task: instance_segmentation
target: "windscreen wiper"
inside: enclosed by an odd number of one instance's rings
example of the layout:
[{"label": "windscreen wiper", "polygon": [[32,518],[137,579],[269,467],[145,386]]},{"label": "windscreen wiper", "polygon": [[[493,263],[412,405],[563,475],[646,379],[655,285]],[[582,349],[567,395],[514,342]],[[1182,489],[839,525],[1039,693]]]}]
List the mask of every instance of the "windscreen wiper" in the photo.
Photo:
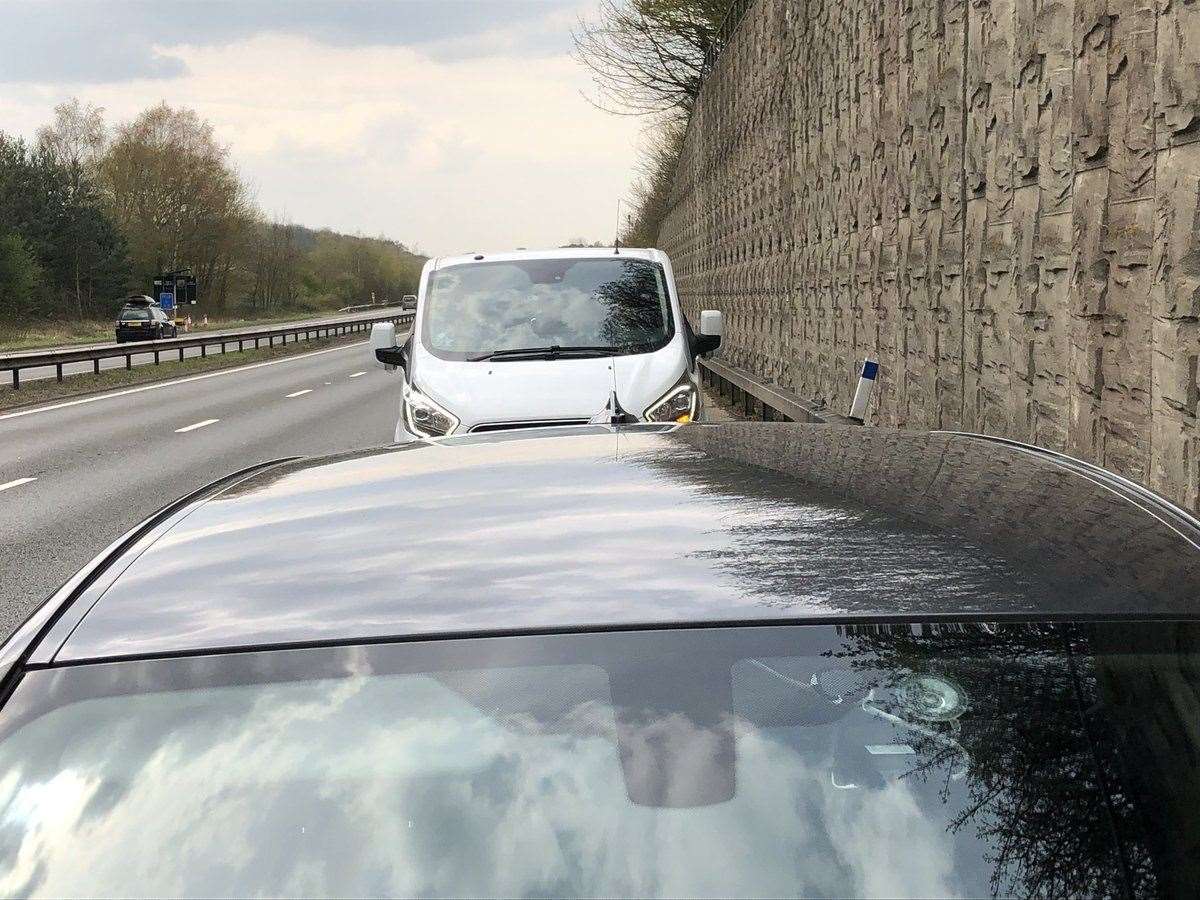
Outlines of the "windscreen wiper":
[{"label": "windscreen wiper", "polygon": [[581,358],[607,356],[619,352],[618,348],[602,346],[581,346],[563,347],[555,345],[544,347],[517,348],[497,350],[468,358],[468,361],[534,359]]}]

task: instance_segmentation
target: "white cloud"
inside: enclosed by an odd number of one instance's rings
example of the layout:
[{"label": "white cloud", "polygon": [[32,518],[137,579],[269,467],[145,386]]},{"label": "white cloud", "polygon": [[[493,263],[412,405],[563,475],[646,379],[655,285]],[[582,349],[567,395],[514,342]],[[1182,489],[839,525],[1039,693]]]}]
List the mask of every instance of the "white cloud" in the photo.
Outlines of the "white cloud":
[{"label": "white cloud", "polygon": [[[50,117],[52,106],[73,93],[107,109],[109,121],[123,121],[158,101],[194,108],[213,124],[218,139],[229,145],[234,163],[255,188],[258,202],[265,212],[305,224],[390,236],[433,252],[555,245],[577,235],[608,240],[615,225],[615,200],[628,192],[641,123],[594,110],[581,95],[589,86],[588,74],[568,53],[512,55],[513,37],[500,29],[472,37],[476,56],[447,51],[445,43],[428,46],[330,46],[303,36],[264,33],[226,45],[159,47],[160,52],[186,60],[188,72],[180,77],[78,86],[6,85],[0,90],[0,114],[8,130],[30,136]],[[571,14],[558,8],[528,28],[570,30]]]}]

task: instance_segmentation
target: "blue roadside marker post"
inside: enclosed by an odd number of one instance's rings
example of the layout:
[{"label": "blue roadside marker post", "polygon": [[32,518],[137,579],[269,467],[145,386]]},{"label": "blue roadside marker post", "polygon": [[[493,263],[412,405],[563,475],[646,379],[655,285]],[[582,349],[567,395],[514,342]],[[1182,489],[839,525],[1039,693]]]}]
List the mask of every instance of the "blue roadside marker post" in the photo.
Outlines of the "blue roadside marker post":
[{"label": "blue roadside marker post", "polygon": [[848,417],[860,424],[863,423],[871,391],[878,374],[878,362],[869,358],[864,361],[849,415]]}]

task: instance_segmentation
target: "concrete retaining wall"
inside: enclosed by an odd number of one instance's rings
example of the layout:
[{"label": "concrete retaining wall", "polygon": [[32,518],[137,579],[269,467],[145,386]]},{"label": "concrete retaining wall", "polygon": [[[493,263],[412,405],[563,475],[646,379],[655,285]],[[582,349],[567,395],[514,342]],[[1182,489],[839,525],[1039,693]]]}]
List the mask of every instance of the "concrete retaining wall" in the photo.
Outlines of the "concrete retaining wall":
[{"label": "concrete retaining wall", "polygon": [[672,257],[686,309],[719,308],[726,312],[725,359],[808,399],[847,411],[862,357],[878,357],[882,372],[867,422],[905,427],[967,429],[1009,436],[1071,453],[1131,477],[1194,509],[1200,499],[1197,362],[1200,353],[1200,3],[1195,0],[886,0],[755,0],[714,68],[692,119],[660,244]]}]

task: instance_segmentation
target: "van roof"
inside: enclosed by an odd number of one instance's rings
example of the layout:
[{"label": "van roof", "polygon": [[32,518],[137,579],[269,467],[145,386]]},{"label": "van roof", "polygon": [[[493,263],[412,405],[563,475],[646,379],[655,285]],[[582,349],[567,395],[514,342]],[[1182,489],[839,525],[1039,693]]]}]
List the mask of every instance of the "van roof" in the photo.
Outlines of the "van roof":
[{"label": "van roof", "polygon": [[594,258],[618,255],[624,257],[646,259],[656,262],[666,262],[666,255],[660,250],[653,248],[630,248],[622,247],[618,249],[609,247],[582,247],[503,251],[483,251],[433,258],[429,264],[434,268],[475,263],[535,259],[574,258]]}]

